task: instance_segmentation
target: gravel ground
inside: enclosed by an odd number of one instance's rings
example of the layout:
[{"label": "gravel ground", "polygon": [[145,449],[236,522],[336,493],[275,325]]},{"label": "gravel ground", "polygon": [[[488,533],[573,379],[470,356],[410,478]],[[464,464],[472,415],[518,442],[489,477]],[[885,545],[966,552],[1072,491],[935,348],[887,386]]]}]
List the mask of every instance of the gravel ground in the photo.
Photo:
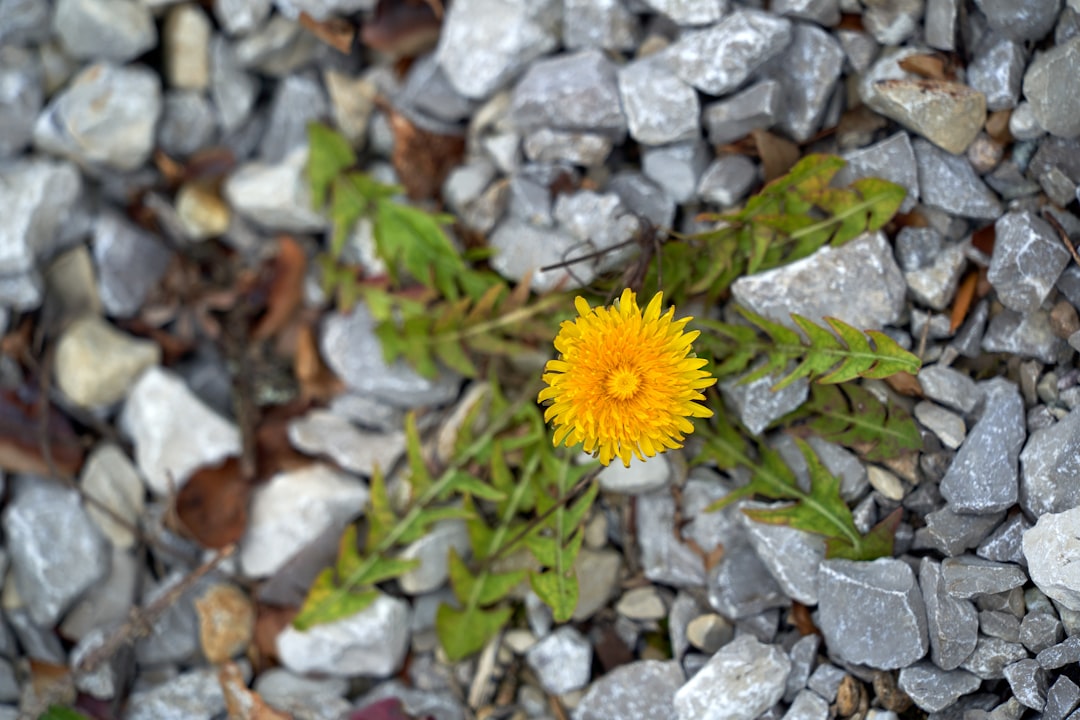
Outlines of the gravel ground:
[{"label": "gravel ground", "polygon": [[[92,717],[169,720],[229,717],[335,720],[392,697],[414,718],[785,720],[866,719],[1004,720],[1080,718],[1080,576],[1071,561],[1080,550],[1080,269],[1074,245],[1080,241],[1080,2],[1056,0],[456,0],[444,8],[436,0],[0,0],[0,462],[4,475],[0,718],[35,717],[49,702],[74,703]],[[238,303],[210,282],[231,257],[257,262],[327,242],[328,218],[313,210],[304,172],[309,121],[329,121],[359,150],[363,169],[420,197],[439,195],[467,231],[493,247],[492,269],[538,290],[586,284],[628,262],[615,253],[568,270],[537,271],[575,251],[610,248],[635,237],[640,217],[659,227],[698,231],[698,212],[736,207],[774,173],[776,155],[826,152],[848,159],[840,181],[882,176],[908,188],[902,224],[734,284],[732,298],[768,318],[836,316],[861,328],[881,328],[925,360],[911,408],[923,431],[923,451],[905,462],[870,464],[832,442],[812,441],[864,529],[902,507],[895,557],[868,563],[826,559],[820,537],[749,521],[737,508],[703,513],[739,479],[688,465],[682,452],[605,471],[578,565],[582,594],[572,623],[558,626],[533,595],[502,636],[475,659],[449,664],[433,637],[434,608],[448,596],[445,548],[468,546],[463,524],[445,523],[411,550],[425,562],[359,615],[302,633],[287,623],[312,573],[304,570],[365,506],[371,473],[402,458],[404,412],[419,408],[435,426],[468,400],[469,387],[449,371],[432,380],[383,360],[368,310],[333,311],[311,270],[304,299],[312,345],[336,378],[315,408],[277,427],[282,470],[241,500],[196,512],[246,518],[234,556],[224,557],[176,532],[174,496],[198,470],[246,454],[234,393],[240,376],[271,390],[270,367],[237,368],[222,310]],[[727,407],[754,434],[807,400],[806,383],[770,394],[767,383],[721,385]],[[378,275],[369,226],[346,239],[349,256]],[[963,279],[977,282],[976,300],[957,328],[950,315]],[[788,437],[768,438],[796,466],[800,455]]]}]

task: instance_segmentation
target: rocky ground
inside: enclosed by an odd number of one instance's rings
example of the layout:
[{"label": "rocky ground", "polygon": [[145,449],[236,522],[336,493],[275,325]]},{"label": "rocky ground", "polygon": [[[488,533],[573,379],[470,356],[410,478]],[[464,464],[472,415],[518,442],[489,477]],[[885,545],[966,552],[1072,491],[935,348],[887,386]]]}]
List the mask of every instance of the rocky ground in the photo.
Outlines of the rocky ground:
[{"label": "rocky ground", "polygon": [[[1071,564],[1080,547],[1080,319],[1080,216],[1080,4],[1073,0],[748,0],[456,0],[445,9],[435,0],[0,0],[0,427],[0,465],[8,469],[2,515],[4,580],[0,652],[0,718],[33,717],[50,701],[74,703],[92,717],[165,720],[232,717],[335,720],[392,696],[415,718],[740,719],[1008,720],[1080,718],[1080,576]],[[249,496],[183,509],[173,499],[198,469],[249,453],[237,377],[273,393],[272,367],[243,366],[227,320],[257,286],[218,279],[238,257],[250,265],[323,242],[328,219],[312,209],[304,169],[310,120],[329,120],[359,149],[369,172],[427,196],[438,193],[467,229],[496,250],[490,265],[511,281],[531,276],[535,290],[589,281],[612,266],[536,272],[587,242],[603,248],[631,238],[630,212],[659,226],[695,230],[698,211],[736,206],[772,175],[776,156],[827,151],[850,161],[842,179],[882,176],[908,188],[904,226],[736,283],[733,298],[764,315],[837,316],[860,327],[885,329],[924,359],[914,413],[924,431],[924,451],[907,464],[868,465],[840,446],[814,441],[864,529],[902,506],[895,558],[866,563],[824,559],[821,541],[798,531],[752,523],[737,511],[702,512],[731,482],[675,453],[601,475],[603,492],[579,561],[582,593],[573,623],[557,627],[534,596],[501,639],[472,661],[449,664],[433,640],[433,609],[447,597],[445,547],[464,544],[463,529],[449,525],[415,549],[426,561],[368,610],[331,628],[300,632],[286,625],[310,547],[331,543],[368,500],[367,476],[403,455],[402,413],[417,407],[440,419],[458,404],[464,384],[450,372],[431,382],[401,365],[386,366],[365,309],[342,315],[330,308],[311,269],[304,300],[309,343],[341,383],[326,380],[316,408],[275,426],[281,471],[254,491],[234,556],[208,550],[228,543],[180,536],[175,517],[225,516],[215,527],[235,528]],[[805,384],[773,396],[758,385],[726,385],[724,398],[754,433],[805,400]],[[966,276],[977,282],[976,302],[953,328],[957,287]],[[379,263],[361,227],[346,248],[373,271]],[[416,152],[435,137],[446,151]],[[776,444],[797,464],[790,439]]]}]

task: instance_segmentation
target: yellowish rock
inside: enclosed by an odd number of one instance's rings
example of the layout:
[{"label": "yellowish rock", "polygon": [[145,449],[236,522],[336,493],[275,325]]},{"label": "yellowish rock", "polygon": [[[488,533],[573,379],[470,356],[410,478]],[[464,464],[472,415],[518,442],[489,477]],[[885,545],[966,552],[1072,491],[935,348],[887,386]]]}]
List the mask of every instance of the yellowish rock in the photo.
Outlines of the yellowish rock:
[{"label": "yellowish rock", "polygon": [[221,663],[245,653],[253,638],[256,611],[249,597],[234,585],[223,583],[211,587],[194,602],[198,618],[200,643],[206,659],[212,663]]},{"label": "yellowish rock", "polygon": [[226,202],[214,191],[200,184],[189,183],[181,187],[176,198],[176,210],[185,232],[192,240],[204,240],[224,234],[229,227],[231,212]]},{"label": "yellowish rock", "polygon": [[161,348],[152,341],[139,339],[120,331],[98,316],[88,315],[72,323],[60,338],[56,352],[56,380],[61,391],[73,402],[81,407],[92,408],[106,407],[123,399],[128,389],[143,371],[161,362]]}]

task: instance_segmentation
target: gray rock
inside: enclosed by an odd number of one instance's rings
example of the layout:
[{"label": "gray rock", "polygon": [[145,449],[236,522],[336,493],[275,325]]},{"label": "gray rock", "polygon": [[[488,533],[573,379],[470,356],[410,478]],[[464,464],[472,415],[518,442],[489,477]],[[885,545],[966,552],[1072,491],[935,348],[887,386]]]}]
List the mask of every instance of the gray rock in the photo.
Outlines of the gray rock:
[{"label": "gray rock", "polygon": [[923,661],[902,669],[899,674],[898,683],[900,689],[907,693],[919,708],[928,712],[935,712],[943,710],[951,706],[962,696],[977,690],[983,681],[971,673],[961,670],[943,670],[931,663]]},{"label": "gray rock", "polygon": [[199,5],[185,3],[174,6],[167,12],[163,26],[162,46],[164,73],[168,85],[177,89],[203,91],[208,87],[210,80],[209,46],[213,29],[207,13]]},{"label": "gray rock", "polygon": [[783,99],[776,125],[793,139],[799,142],[807,141],[820,130],[827,107],[842,71],[844,52],[840,44],[829,33],[814,25],[795,23],[791,33],[791,41],[782,52],[770,60],[759,70],[763,74],[770,75],[779,82]]},{"label": "gray rock", "polygon": [[1004,679],[1004,668],[1013,663],[1027,658],[1027,651],[1018,643],[1012,643],[993,637],[980,636],[975,649],[969,657],[961,664],[961,668],[970,672],[985,680]]},{"label": "gray rock", "polygon": [[18,476],[13,484],[13,498],[3,512],[2,521],[16,587],[34,623],[44,627],[52,627],[64,612],[82,595],[107,575],[109,567],[108,542],[84,510],[78,493],[47,479],[34,476]]},{"label": "gray rock", "polygon": [[1034,659],[1023,659],[1011,664],[1004,668],[1003,673],[1016,699],[1025,706],[1040,712],[1045,704],[1048,686],[1046,672]]},{"label": "gray rock", "polygon": [[783,716],[782,720],[827,720],[830,714],[828,703],[812,691],[804,690],[797,695],[788,710]]},{"label": "gray rock", "polygon": [[866,72],[877,57],[880,49],[875,39],[867,33],[855,30],[841,29],[836,31],[836,36],[844,49],[848,65],[857,73],[861,74]]},{"label": "gray rock", "polygon": [[1020,623],[1019,640],[1029,652],[1037,654],[1061,641],[1064,635],[1063,626],[1060,620],[1050,612],[1028,612]]},{"label": "gray rock", "polygon": [[620,104],[619,87],[615,65],[600,50],[590,49],[538,61],[532,64],[514,88],[509,114],[516,127],[526,132],[545,127],[550,129],[602,133],[619,140],[627,130],[627,119]]},{"label": "gray rock", "polygon": [[808,257],[779,268],[740,278],[732,285],[732,295],[740,304],[777,322],[793,327],[789,314],[797,313],[816,322],[827,316],[836,317],[861,329],[879,328],[897,321],[905,305],[906,285],[893,257],[892,248],[880,232],[862,236],[838,248],[824,247]]},{"label": "gray rock", "polygon": [[317,409],[289,423],[288,430],[289,440],[296,448],[309,455],[323,455],[331,459],[344,470],[367,476],[373,475],[377,467],[387,473],[405,452],[405,436],[403,430],[389,433],[371,432],[357,427],[345,417],[326,410]]},{"label": "gray rock", "polygon": [[949,306],[953,299],[960,279],[967,265],[965,245],[959,244],[951,244],[940,253],[929,266],[905,273],[905,280],[915,300],[936,310],[944,310]]},{"label": "gray rock", "polygon": [[977,643],[979,626],[977,612],[971,602],[953,597],[947,591],[943,578],[940,564],[924,557],[920,562],[919,573],[919,582],[925,605],[931,658],[936,666],[947,671],[955,670],[971,654]]},{"label": "gray rock", "polygon": [[475,109],[475,102],[461,96],[449,82],[442,69],[435,60],[433,54],[428,54],[415,61],[410,69],[403,86],[395,99],[397,105],[448,123],[454,123],[469,117]]},{"label": "gray rock", "polygon": [[157,129],[157,138],[158,146],[169,155],[181,158],[188,156],[196,151],[213,145],[217,130],[217,119],[213,106],[201,92],[186,90],[173,90],[165,94],[161,119]]},{"label": "gray rock", "polygon": [[678,663],[673,661],[641,660],[618,667],[603,675],[591,685],[573,713],[574,720],[621,720],[625,718],[658,718],[670,713],[673,706],[675,694],[685,681],[684,674]]},{"label": "gray rock", "polygon": [[1016,386],[1004,380],[998,380],[986,386],[986,405],[980,418],[971,429],[940,485],[942,495],[956,512],[987,515],[1007,509],[1016,502],[1018,495],[1018,460],[1025,438],[1023,401]]},{"label": "gray rock", "polygon": [[663,14],[679,25],[706,25],[718,21],[728,12],[729,0],[644,0],[645,4],[658,12]]},{"label": "gray rock", "polygon": [[826,663],[822,663],[812,673],[807,683],[807,687],[831,703],[835,700],[841,683],[847,673],[833,665]]},{"label": "gray rock", "polygon": [[978,596],[1001,593],[1023,585],[1028,579],[1021,567],[1007,563],[1000,563],[966,555],[944,560],[941,565],[942,577],[947,592],[954,597],[965,599],[972,599]]},{"label": "gray rock", "polygon": [[540,227],[511,216],[500,221],[489,238],[489,244],[497,253],[491,261],[492,268],[504,277],[515,280],[521,280],[531,275],[531,287],[538,292],[546,292],[561,286],[565,288],[579,287],[588,283],[595,277],[595,268],[587,263],[578,263],[566,268],[555,268],[544,272],[541,268],[558,264],[579,255],[586,255],[595,250],[591,245],[583,244],[562,230]]},{"label": "gray rock", "polygon": [[1024,532],[1032,526],[1030,522],[1021,512],[1010,517],[1004,522],[978,546],[976,553],[979,557],[998,562],[1009,562],[1019,564],[1026,563],[1022,551],[1022,537]]},{"label": "gray rock", "polygon": [[145,4],[134,0],[56,0],[53,26],[68,54],[75,59],[109,60],[123,62],[134,59],[157,44],[157,33],[150,10]]},{"label": "gray rock", "polygon": [[[941,251],[943,244],[943,237],[938,231],[931,227],[916,228],[906,227],[900,230],[895,240],[897,259],[900,266],[905,272],[909,272],[930,266]],[[912,152],[912,170],[914,175],[914,156]]]},{"label": "gray rock", "polygon": [[297,148],[306,147],[308,125],[312,122],[327,119],[330,111],[327,96],[316,76],[305,74],[284,77],[276,86],[270,109],[269,120],[259,145],[259,156],[262,161],[273,164],[282,162]]},{"label": "gray rock", "polygon": [[973,60],[967,68],[967,81],[970,86],[986,96],[986,105],[989,112],[1016,107],[1020,97],[1020,92],[1027,60],[1027,54],[1022,44],[1014,40],[994,34],[985,39],[980,45]]},{"label": "gray rock", "polygon": [[747,195],[753,186],[759,182],[757,167],[753,161],[742,155],[725,155],[714,160],[701,176],[697,190],[697,195],[706,201],[727,209],[739,204]]},{"label": "gray rock", "polygon": [[332,677],[326,678],[311,678],[295,674],[279,667],[274,667],[259,673],[253,685],[253,690],[258,693],[267,704],[278,710],[311,720],[335,720],[352,709],[352,704],[345,701],[344,697],[348,691],[348,681],[343,678]]},{"label": "gray rock", "polygon": [[[840,446],[817,437],[808,437],[807,442],[829,472],[840,479],[840,494],[848,502],[856,501],[863,496],[869,487],[866,468],[856,455]],[[785,463],[795,474],[801,487],[808,488],[810,481],[805,457],[792,438],[785,433],[772,440],[772,446],[779,452]]]},{"label": "gray rock", "polygon": [[[787,526],[759,523],[744,515],[743,519],[747,535],[755,552],[787,596],[807,606],[816,605],[818,600],[816,580],[819,566],[825,555],[825,540],[820,536]],[[776,505],[750,502],[743,505],[744,509],[767,509]]]},{"label": "gray rock", "polygon": [[976,0],[975,4],[985,15],[990,27],[1001,33],[1021,41],[1038,40],[1045,36],[1053,27],[1061,7],[1061,0],[1035,0],[1018,5],[1007,0]]},{"label": "gray rock", "polygon": [[622,567],[622,554],[609,550],[595,550],[585,547],[580,551],[574,566],[579,586],[577,603],[572,617],[576,621],[586,620],[605,607],[617,591]]},{"label": "gray rock", "polygon": [[85,593],[66,614],[59,628],[59,635],[74,641],[79,641],[100,629],[114,627],[128,618],[137,597],[136,591],[141,569],[131,552],[114,546],[111,552],[108,575]]},{"label": "gray rock", "polygon": [[[675,502],[667,488],[637,498],[637,513],[638,542],[640,546],[642,571],[650,581],[679,587],[703,586],[706,579],[703,559],[681,541],[675,527]],[[688,486],[683,495],[704,494],[701,487],[692,488]],[[703,497],[700,506],[702,508],[720,495],[714,492],[715,497]]]},{"label": "gray rock", "polygon": [[528,160],[539,163],[570,164],[591,168],[603,164],[612,151],[614,143],[609,135],[597,133],[556,130],[541,128],[527,133],[523,140],[523,150]]},{"label": "gray rock", "polygon": [[707,130],[709,142],[714,145],[721,145],[733,142],[745,136],[755,129],[768,129],[777,122],[784,104],[784,97],[780,82],[774,79],[768,79],[756,83],[738,93],[705,106],[702,121]]},{"label": "gray rock", "polygon": [[927,620],[923,599],[910,566],[899,559],[881,558],[870,563],[845,560],[827,560],[822,563],[818,579],[819,613],[819,626],[830,650],[845,661],[882,669],[891,669],[905,667],[923,656],[928,649]]},{"label": "gray rock", "polygon": [[1019,642],[1020,620],[1010,612],[994,610],[984,610],[979,613],[979,627],[982,634],[1011,642]]},{"label": "gray rock", "polygon": [[276,646],[282,665],[293,672],[302,674],[313,673],[344,677],[358,675],[373,677],[389,677],[400,668],[409,645],[410,609],[405,601],[380,593],[374,603],[360,612],[330,623],[317,625],[303,632],[289,625],[277,636]]},{"label": "gray rock", "polygon": [[49,4],[33,0],[0,0],[0,44],[28,44],[45,41],[51,33],[51,8]]},{"label": "gray rock", "polygon": [[1002,209],[1000,202],[996,196],[975,173],[965,157],[951,154],[922,139],[916,139],[913,144],[917,163],[920,193],[925,204],[965,217],[980,219],[995,219],[1001,215]]},{"label": "gray rock", "polygon": [[923,401],[916,404],[914,414],[917,420],[925,427],[936,435],[943,445],[951,449],[957,449],[964,441],[966,434],[966,429],[963,419],[957,415],[933,403],[927,401]]},{"label": "gray rock", "polygon": [[1064,720],[1080,703],[1080,688],[1068,676],[1060,675],[1049,688],[1045,705],[1042,711],[1042,720]]},{"label": "gray rock", "polygon": [[835,184],[842,186],[850,185],[854,180],[869,177],[886,179],[903,186],[908,191],[900,209],[904,212],[910,211],[917,203],[920,195],[917,164],[913,148],[907,133],[899,132],[869,147],[849,152],[843,155],[848,164],[835,175]]},{"label": "gray rock", "polygon": [[1038,309],[1049,294],[1062,271],[1069,262],[1069,255],[1050,224],[1029,211],[1006,213],[995,224],[996,240],[988,277],[1002,303],[1013,310],[1024,313]]},{"label": "gray rock", "polygon": [[1060,137],[1077,137],[1080,133],[1080,37],[1075,37],[1065,43],[1037,55],[1028,67],[1024,77],[1023,90],[1036,120],[1044,130]]},{"label": "gray rock", "polygon": [[146,161],[153,148],[155,127],[162,110],[160,82],[156,74],[141,66],[120,66],[103,62],[88,66],[78,73],[64,90],[54,96],[38,119],[34,129],[34,141],[39,148],[89,166],[102,166],[123,171],[134,170]]},{"label": "gray rock", "polygon": [[479,99],[486,97],[509,82],[535,59],[557,47],[561,20],[562,4],[551,0],[523,4],[509,0],[467,0],[453,4],[447,11],[435,57],[451,83],[465,97]]},{"label": "gray rock", "polygon": [[646,147],[642,149],[642,169],[645,175],[662,187],[667,194],[678,203],[688,202],[695,196],[701,176],[709,161],[709,151],[703,141],[697,139],[661,146]]},{"label": "gray rock", "polygon": [[798,19],[811,21],[829,27],[837,24],[840,19],[840,9],[838,0],[778,0],[770,5],[770,10],[774,13]]},{"label": "gray rock", "polygon": [[1043,650],[1038,653],[1036,659],[1042,667],[1048,670],[1056,669],[1072,663],[1080,662],[1080,636],[1070,636],[1061,642]]},{"label": "gray rock", "polygon": [[1047,596],[1070,610],[1080,610],[1080,572],[1073,564],[1071,555],[1075,540],[1080,531],[1080,508],[1072,507],[1060,513],[1048,512],[1041,515],[1033,528],[1024,533],[1023,547],[1032,581]]},{"label": "gray rock", "polygon": [[263,24],[269,15],[271,8],[271,0],[217,0],[213,5],[215,17],[222,28],[230,35],[243,35],[251,32]]},{"label": "gray rock", "polygon": [[571,194],[559,194],[554,204],[553,215],[563,228],[582,243],[590,243],[598,250],[609,250],[606,254],[596,260],[598,271],[604,272],[624,267],[637,250],[637,246],[632,241],[642,228],[642,220],[629,211],[617,194],[610,192],[601,194],[588,190],[580,190]]},{"label": "gray rock", "polygon": [[731,536],[724,544],[724,556],[715,566],[708,570],[707,581],[708,597],[711,607],[727,618],[738,620],[755,617],[772,608],[788,606],[790,602],[783,590],[754,550],[744,531]]},{"label": "gray rock", "polygon": [[774,421],[795,410],[805,402],[809,394],[809,384],[804,377],[775,392],[772,387],[780,380],[779,374],[773,374],[744,384],[741,378],[737,377],[721,382],[719,387],[729,408],[734,410],[739,420],[749,432],[758,436],[770,426]]},{"label": "gray rock", "polygon": [[[403,711],[411,717],[431,718],[431,720],[466,720],[466,713],[459,700],[450,691],[441,689],[438,691],[409,687],[396,680],[391,680],[380,684],[357,701],[354,706],[362,708],[388,698],[397,698],[401,703]],[[335,720],[341,716],[336,715],[326,720]]]},{"label": "gray rock", "polygon": [[[81,639],[72,650],[69,665],[72,669],[76,687],[79,691],[100,699],[112,699],[122,690],[123,682],[121,665],[123,661],[119,653],[99,664],[97,668],[91,671],[82,671],[77,668],[88,657],[97,652],[105,645],[108,635],[114,629],[105,627],[97,627]],[[12,699],[17,699],[18,691]]]},{"label": "gray rock", "polygon": [[[153,625],[146,635],[136,640],[135,645],[136,660],[143,665],[159,665],[169,663],[191,663],[197,658],[200,646],[199,633],[199,623],[194,603],[197,590],[193,588],[179,592],[176,600],[166,605],[166,609]],[[159,581],[143,585],[141,602],[144,606],[159,601],[168,594],[177,590],[184,578],[184,572],[177,568]]]},{"label": "gray rock", "polygon": [[205,668],[186,672],[149,688],[138,690],[128,698],[123,720],[191,720],[195,718],[210,718],[225,711],[226,703],[216,668]]},{"label": "gray rock", "polygon": [[929,398],[967,414],[971,414],[985,395],[985,390],[977,385],[969,376],[955,369],[941,365],[930,365],[920,370],[918,378],[925,395]]},{"label": "gray rock", "polygon": [[1006,309],[993,317],[982,340],[982,348],[989,352],[1005,352],[1028,357],[1032,357],[1047,363],[1059,362],[1073,353],[1071,348],[1062,340],[1055,335],[1049,313],[1041,309],[1022,315],[1011,310]]},{"label": "gray rock", "polygon": [[658,455],[647,462],[632,458],[630,466],[626,467],[619,463],[613,463],[602,469],[597,478],[601,488],[605,492],[620,494],[636,494],[647,493],[667,487],[672,477],[672,469],[666,457]]},{"label": "gray rock", "polygon": [[675,715],[679,720],[753,720],[782,698],[787,676],[790,671],[790,662],[786,655],[774,646],[764,645],[750,635],[743,635],[722,648],[708,662],[703,668],[678,690],[674,699]]},{"label": "gray rock", "polygon": [[525,657],[526,662],[536,675],[542,687],[549,693],[560,694],[583,688],[589,683],[593,653],[591,643],[571,626],[562,626],[539,641],[528,650]]},{"label": "gray rock", "polygon": [[259,84],[255,77],[244,70],[237,59],[235,49],[222,37],[218,36],[211,39],[210,52],[210,96],[217,111],[220,124],[224,132],[231,133],[240,129],[249,119],[259,92]]},{"label": "gray rock", "polygon": [[1034,431],[1021,455],[1020,505],[1033,517],[1038,518],[1047,513],[1059,513],[1080,506],[1080,490],[1074,480],[1080,468],[1080,410],[1073,410],[1055,425]]},{"label": "gray rock", "polygon": [[113,317],[129,317],[138,312],[147,296],[154,289],[171,261],[172,253],[153,236],[134,225],[114,211],[106,210],[100,214],[95,222],[91,246],[95,263],[100,298],[106,312]]},{"label": "gray rock", "polygon": [[869,0],[865,5],[863,23],[865,29],[873,35],[877,41],[883,45],[898,45],[913,34],[923,11],[923,0]]},{"label": "gray rock", "polygon": [[763,63],[783,51],[792,39],[791,22],[759,11],[738,9],[716,24],[703,29],[685,31],[676,42],[664,51],[662,55],[681,79],[708,94],[723,95],[737,88]]},{"label": "gray rock", "polygon": [[640,143],[648,145],[660,145],[698,138],[700,131],[700,106],[696,90],[677,77],[660,58],[653,56],[635,60],[618,70],[618,87],[630,136]]},{"label": "gray rock", "polygon": [[471,548],[469,537],[464,521],[458,520],[448,520],[433,524],[423,537],[410,544],[402,550],[398,557],[407,560],[419,560],[419,566],[411,570],[398,578],[402,591],[410,595],[417,595],[434,591],[443,585],[448,577],[448,555],[451,547],[460,558],[467,558]]},{"label": "gray rock", "polygon": [[369,495],[366,486],[358,480],[322,464],[314,464],[295,470],[278,473],[254,492],[245,534],[240,543],[238,558],[244,574],[253,578],[267,577],[278,571],[294,556],[326,532],[343,530],[346,524],[364,511]]},{"label": "gray rock", "polygon": [[[1046,136],[1040,140],[1037,151],[1028,164],[1028,175],[1037,180],[1050,198],[1056,203],[1064,207],[1073,201],[1080,178],[1080,139],[1065,139],[1052,136]],[[1065,228],[1072,238],[1076,238],[1075,217],[1066,213],[1053,215]]]},{"label": "gray rock", "polygon": [[619,196],[627,209],[642,217],[655,227],[662,228],[670,228],[674,220],[676,203],[659,185],[641,173],[630,171],[625,171],[614,174],[606,189]]},{"label": "gray rock", "polygon": [[313,61],[320,42],[296,22],[281,14],[273,14],[268,21],[259,28],[236,42],[234,47],[238,63],[246,69],[257,70],[272,77],[285,77]]},{"label": "gray rock", "polygon": [[939,50],[952,51],[956,49],[957,28],[960,17],[960,8],[962,4],[957,0],[927,0],[924,19],[924,27],[925,41],[929,46]]},{"label": "gray rock", "polygon": [[308,153],[306,148],[296,148],[280,163],[249,162],[241,166],[226,180],[223,190],[224,197],[235,210],[258,225],[267,229],[301,233],[308,233],[322,230],[326,225],[326,219],[311,207],[310,187],[305,172]]},{"label": "gray rock", "polygon": [[217,463],[228,457],[240,454],[240,435],[235,425],[216,414],[194,395],[184,381],[170,371],[151,366],[132,386],[119,419],[120,427],[133,441],[136,462],[149,488],[160,497],[179,490],[197,468]]},{"label": "gray rock", "polygon": [[563,6],[563,16],[562,35],[564,45],[570,49],[594,47],[612,50],[631,50],[637,47],[640,34],[640,25],[636,15],[631,12],[622,0],[565,0]]},{"label": "gray rock", "polygon": [[31,141],[36,117],[41,109],[43,101],[43,71],[41,63],[33,53],[20,47],[6,46],[0,40],[0,157],[13,156],[21,152]]},{"label": "gray rock", "polygon": [[811,634],[802,637],[794,643],[789,652],[791,667],[785,686],[784,700],[789,703],[806,687],[812,669],[816,663],[821,640],[817,634]]}]

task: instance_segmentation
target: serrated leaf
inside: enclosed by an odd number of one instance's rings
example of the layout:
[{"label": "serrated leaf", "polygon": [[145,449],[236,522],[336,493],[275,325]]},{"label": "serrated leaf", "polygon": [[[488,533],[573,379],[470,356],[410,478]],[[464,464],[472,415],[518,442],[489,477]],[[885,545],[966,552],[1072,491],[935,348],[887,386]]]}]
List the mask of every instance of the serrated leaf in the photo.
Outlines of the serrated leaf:
[{"label": "serrated leaf", "polygon": [[444,365],[466,377],[473,378],[477,377],[479,372],[469,355],[461,345],[453,339],[447,338],[435,344],[434,348],[439,359]]},{"label": "serrated leaf", "polygon": [[432,478],[425,461],[414,411],[406,414],[405,423],[406,445],[406,454],[410,472],[409,481],[415,496],[420,496],[427,492],[432,484]]},{"label": "serrated leaf", "polygon": [[384,557],[375,557],[370,562],[366,571],[356,576],[357,583],[372,585],[400,577],[417,568],[422,562],[415,558],[408,559]]},{"label": "serrated leaf", "polygon": [[571,567],[568,571],[560,572],[553,569],[545,572],[531,572],[530,577],[530,585],[533,591],[551,610],[554,621],[560,623],[569,621],[572,617],[578,601],[579,588],[576,576]]},{"label": "serrated leaf", "polygon": [[452,494],[460,494],[495,502],[506,499],[506,493],[495,487],[490,483],[485,482],[462,470],[453,471],[453,478],[447,486],[446,490],[439,499],[444,499]]},{"label": "serrated leaf", "polygon": [[508,622],[512,614],[512,608],[504,607],[489,609],[474,608],[468,611],[457,610],[445,604],[441,604],[436,611],[435,627],[438,638],[449,659],[455,662],[463,659],[481,650],[491,639],[495,637]]},{"label": "serrated leaf", "polygon": [[348,141],[341,135],[327,126],[320,123],[309,123],[308,128],[308,144],[309,150],[307,166],[307,174],[311,188],[312,204],[314,208],[319,209],[325,204],[327,190],[331,183],[340,173],[356,164],[357,158]]},{"label": "serrated leaf", "polygon": [[369,607],[379,596],[379,591],[375,589],[352,591],[336,585],[333,568],[325,568],[316,578],[300,610],[292,622],[298,630],[305,630],[315,625],[332,622],[348,617]]},{"label": "serrated leaf", "polygon": [[392,507],[387,490],[384,477],[380,468],[376,466],[372,475],[369,486],[369,506],[366,514],[368,524],[367,547],[377,547],[390,532],[390,528],[394,525],[397,519]]},{"label": "serrated leaf", "polygon": [[526,572],[521,570],[499,573],[486,572],[476,577],[469,570],[454,548],[450,548],[448,556],[449,575],[453,592],[463,607],[491,605],[505,598],[509,592],[522,583],[526,577]]}]

